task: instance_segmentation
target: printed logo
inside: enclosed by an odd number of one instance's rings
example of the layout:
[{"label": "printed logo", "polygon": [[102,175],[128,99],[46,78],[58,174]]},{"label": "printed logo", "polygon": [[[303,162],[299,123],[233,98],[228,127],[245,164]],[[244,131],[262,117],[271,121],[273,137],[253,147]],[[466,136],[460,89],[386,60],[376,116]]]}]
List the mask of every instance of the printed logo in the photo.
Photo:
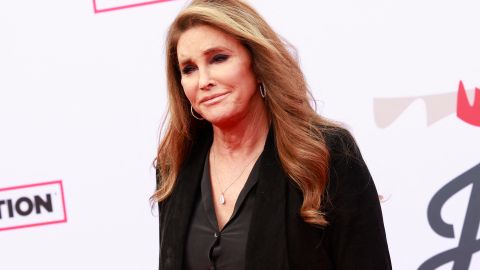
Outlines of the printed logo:
[{"label": "printed logo", "polygon": [[152,1],[132,0],[93,0],[93,2],[94,12],[97,13],[113,11],[117,10],[130,8],[159,3],[170,1],[173,1],[171,0],[156,0]]},{"label": "printed logo", "polygon": [[423,263],[418,270],[429,270],[436,269],[445,264],[453,261],[453,266],[452,270],[462,270],[469,269],[470,264],[473,254],[480,250],[480,239],[476,239],[479,227],[480,219],[480,211],[477,209],[480,204],[480,163],[474,167],[451,181],[444,186],[434,195],[429,204],[427,214],[429,223],[431,227],[438,235],[448,238],[455,238],[453,225],[446,222],[442,219],[441,210],[447,201],[454,195],[466,187],[472,184],[472,188],[462,229],[459,238],[458,246],[437,254]]},{"label": "printed logo", "polygon": [[[456,112],[457,117],[469,124],[480,127],[480,89],[476,88],[468,91],[465,89],[462,81],[460,81],[458,91],[449,93],[432,95],[409,97],[381,98],[374,99],[374,113],[376,125],[381,128],[385,128],[392,124],[413,102],[419,99],[423,100],[426,106],[427,120],[427,127],[438,121]],[[466,93],[474,95],[474,101],[471,106]]]},{"label": "printed logo", "polygon": [[472,105],[470,105],[467,96],[467,94],[462,81],[460,81],[457,98],[457,116],[464,121],[470,124],[480,127],[480,88],[475,88],[474,95],[474,101]]},{"label": "printed logo", "polygon": [[62,180],[55,181],[3,188],[0,188],[0,231],[23,228],[67,222],[65,203]]}]

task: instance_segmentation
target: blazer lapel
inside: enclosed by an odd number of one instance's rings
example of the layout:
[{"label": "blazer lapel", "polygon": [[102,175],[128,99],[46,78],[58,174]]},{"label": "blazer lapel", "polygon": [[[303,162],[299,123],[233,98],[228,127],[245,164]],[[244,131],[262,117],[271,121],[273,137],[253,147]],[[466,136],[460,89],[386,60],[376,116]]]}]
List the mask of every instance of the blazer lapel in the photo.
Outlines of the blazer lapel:
[{"label": "blazer lapel", "polygon": [[273,131],[272,128],[269,133],[261,159],[259,178],[257,185],[254,207],[249,233],[247,240],[246,255],[246,269],[252,270],[257,269],[288,269],[287,261],[285,217],[286,207],[287,177],[284,173],[280,164],[275,147]]},{"label": "blazer lapel", "polygon": [[177,178],[177,183],[165,209],[167,217],[164,221],[161,237],[163,237],[161,247],[161,262],[160,269],[167,270],[181,270],[183,266],[183,257],[187,231],[194,206],[195,199],[200,186],[204,163],[211,141],[209,138],[206,142],[193,147],[191,153],[190,157],[181,170]]}]

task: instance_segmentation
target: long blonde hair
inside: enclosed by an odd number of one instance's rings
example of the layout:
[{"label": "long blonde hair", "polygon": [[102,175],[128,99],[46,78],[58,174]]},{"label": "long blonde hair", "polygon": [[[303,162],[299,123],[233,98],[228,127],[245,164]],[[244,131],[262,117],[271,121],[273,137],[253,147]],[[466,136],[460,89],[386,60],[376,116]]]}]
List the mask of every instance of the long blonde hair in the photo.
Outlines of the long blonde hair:
[{"label": "long blonde hair", "polygon": [[240,0],[194,0],[180,12],[170,27],[166,43],[166,65],[169,106],[166,130],[158,149],[156,164],[159,180],[158,188],[152,197],[156,201],[164,201],[172,192],[181,166],[188,156],[195,140],[203,140],[202,136],[210,127],[208,122],[193,120],[190,114],[190,105],[182,89],[176,49],[179,36],[188,29],[197,25],[209,25],[236,37],[251,53],[253,70],[258,80],[262,82],[268,90],[265,105],[274,130],[276,147],[280,161],[284,171],[303,193],[303,203],[300,210],[301,215],[305,222],[320,225],[327,224],[322,208],[323,199],[328,179],[329,153],[323,135],[324,129],[336,128],[334,124],[318,115],[310,103],[310,95],[305,79],[296,59],[289,52],[289,48],[253,8]]}]

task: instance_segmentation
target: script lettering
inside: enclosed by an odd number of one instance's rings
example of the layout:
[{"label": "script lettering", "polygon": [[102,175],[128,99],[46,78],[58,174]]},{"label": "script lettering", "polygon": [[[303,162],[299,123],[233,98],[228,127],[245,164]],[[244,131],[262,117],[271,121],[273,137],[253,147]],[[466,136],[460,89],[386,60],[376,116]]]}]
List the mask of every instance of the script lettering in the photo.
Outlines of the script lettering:
[{"label": "script lettering", "polygon": [[458,246],[440,253],[425,261],[417,270],[433,270],[445,264],[453,261],[454,264],[452,270],[465,270],[469,268],[473,254],[480,250],[480,240],[476,238],[480,222],[480,211],[477,210],[480,203],[480,163],[474,167],[451,181],[439,190],[433,197],[429,204],[427,213],[429,223],[433,230],[441,236],[448,238],[455,238],[453,225],[445,222],[441,216],[441,210],[445,203],[455,194],[467,186],[472,185],[472,188],[462,229],[459,238]]}]

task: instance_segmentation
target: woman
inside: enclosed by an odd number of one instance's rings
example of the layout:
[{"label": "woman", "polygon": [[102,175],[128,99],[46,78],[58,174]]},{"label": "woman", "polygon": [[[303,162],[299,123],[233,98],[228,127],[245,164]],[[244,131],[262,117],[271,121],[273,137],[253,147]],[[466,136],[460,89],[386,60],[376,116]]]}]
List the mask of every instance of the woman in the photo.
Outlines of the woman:
[{"label": "woman", "polygon": [[391,269],[391,265],[377,192],[367,168],[353,139],[348,132],[316,114],[309,102],[307,85],[298,64],[288,51],[286,46],[258,13],[245,3],[237,0],[194,0],[177,17],[169,29],[167,40],[167,72],[170,115],[166,132],[161,142],[156,160],[158,188],[153,197],[159,204],[160,216],[160,269],[387,269]]}]

